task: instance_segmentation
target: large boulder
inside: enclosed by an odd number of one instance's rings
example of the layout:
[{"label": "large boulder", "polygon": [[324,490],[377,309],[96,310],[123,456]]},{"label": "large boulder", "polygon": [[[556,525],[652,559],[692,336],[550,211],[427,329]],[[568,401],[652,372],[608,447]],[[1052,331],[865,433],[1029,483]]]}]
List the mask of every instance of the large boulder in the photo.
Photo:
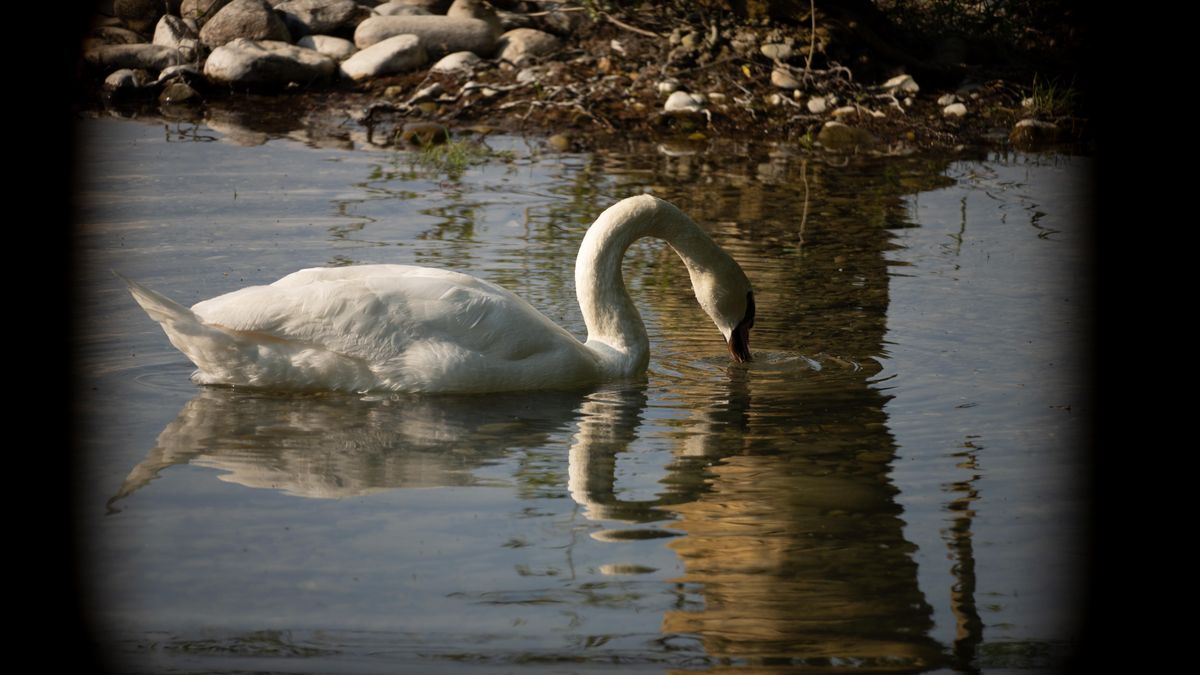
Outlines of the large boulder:
[{"label": "large boulder", "polygon": [[301,85],[329,80],[337,68],[334,60],[316,51],[277,41],[256,41],[243,38],[238,38],[214,50],[205,63],[204,74],[212,81],[245,88],[282,88],[294,82]]},{"label": "large boulder", "polygon": [[299,36],[313,34],[350,34],[358,23],[372,15],[370,9],[351,0],[289,0],[275,5],[275,10],[282,18],[293,36]]},{"label": "large boulder", "polygon": [[194,61],[198,54],[199,40],[196,32],[188,22],[176,16],[170,15],[163,15],[159,21],[154,31],[153,44],[166,46],[179,50],[184,59],[188,61]]},{"label": "large boulder", "polygon": [[232,0],[206,22],[200,30],[200,40],[210,48],[216,48],[238,38],[291,42],[291,35],[282,20],[265,0]]},{"label": "large boulder", "polygon": [[374,16],[359,24],[354,35],[355,44],[361,49],[398,35],[411,34],[418,36],[429,55],[440,55],[461,51],[470,51],[484,57],[490,56],[495,51],[497,38],[491,26],[485,21],[479,19],[438,16]]},{"label": "large boulder", "polygon": [[408,34],[396,36],[375,44],[356,53],[341,64],[340,69],[343,76],[356,81],[411,70],[427,63],[428,57],[417,36]]}]

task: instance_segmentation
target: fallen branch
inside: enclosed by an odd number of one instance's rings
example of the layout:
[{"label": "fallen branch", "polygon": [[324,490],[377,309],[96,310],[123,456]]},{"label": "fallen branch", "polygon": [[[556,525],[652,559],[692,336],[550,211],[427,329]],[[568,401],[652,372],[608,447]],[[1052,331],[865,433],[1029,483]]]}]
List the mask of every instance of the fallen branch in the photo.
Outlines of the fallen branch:
[{"label": "fallen branch", "polygon": [[642,35],[659,39],[663,39],[665,37],[660,34],[625,23],[617,19],[610,14],[606,13],[602,13],[602,16],[611,23],[619,27]]}]

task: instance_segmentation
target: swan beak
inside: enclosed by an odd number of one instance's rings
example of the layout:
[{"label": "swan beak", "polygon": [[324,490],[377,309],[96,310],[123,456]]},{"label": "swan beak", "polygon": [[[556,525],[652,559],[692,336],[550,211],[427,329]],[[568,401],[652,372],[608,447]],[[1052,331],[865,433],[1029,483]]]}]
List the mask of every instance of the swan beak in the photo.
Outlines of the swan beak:
[{"label": "swan beak", "polygon": [[742,363],[752,361],[752,356],[749,349],[749,334],[750,326],[745,322],[737,326],[731,334],[728,343],[729,351],[734,361],[738,363]]}]

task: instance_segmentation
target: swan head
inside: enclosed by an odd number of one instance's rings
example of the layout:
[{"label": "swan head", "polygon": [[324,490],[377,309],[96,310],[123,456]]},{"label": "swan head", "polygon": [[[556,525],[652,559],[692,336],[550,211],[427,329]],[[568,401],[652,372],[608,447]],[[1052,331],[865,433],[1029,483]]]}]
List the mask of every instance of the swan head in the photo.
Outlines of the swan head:
[{"label": "swan head", "polygon": [[732,359],[739,363],[751,361],[752,357],[749,347],[749,332],[754,325],[756,308],[752,286],[739,265],[730,257],[725,255],[720,263],[707,270],[690,269],[693,285],[698,302],[714,322],[725,339]]}]

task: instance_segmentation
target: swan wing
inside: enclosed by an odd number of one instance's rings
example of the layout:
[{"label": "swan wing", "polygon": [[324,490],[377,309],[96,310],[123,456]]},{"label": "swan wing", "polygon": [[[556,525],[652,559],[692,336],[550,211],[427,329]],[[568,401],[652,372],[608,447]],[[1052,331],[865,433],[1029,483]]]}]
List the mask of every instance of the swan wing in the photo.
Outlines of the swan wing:
[{"label": "swan wing", "polygon": [[[339,388],[414,391],[490,391],[547,387],[590,378],[594,365],[580,342],[524,301],[503,288],[468,275],[443,270],[397,265],[371,265],[353,267],[305,269],[269,285],[247,288],[193,305],[192,311],[204,322],[253,344],[259,354],[281,357],[286,363],[276,369],[295,382],[256,382],[261,386],[329,386],[337,378]],[[321,370],[333,368],[350,373],[336,377]]]}]

